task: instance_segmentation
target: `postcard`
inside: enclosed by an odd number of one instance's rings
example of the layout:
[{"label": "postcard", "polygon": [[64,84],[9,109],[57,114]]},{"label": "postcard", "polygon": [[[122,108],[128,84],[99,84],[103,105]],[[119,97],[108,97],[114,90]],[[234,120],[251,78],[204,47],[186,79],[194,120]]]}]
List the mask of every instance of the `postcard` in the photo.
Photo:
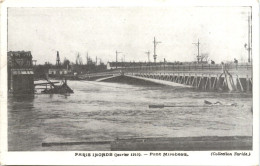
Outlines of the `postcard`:
[{"label": "postcard", "polygon": [[1,96],[1,165],[176,165],[259,165],[259,159],[259,4],[255,1],[228,1],[222,2],[153,0],[137,1],[30,1],[22,0],[16,1],[8,0],[2,2],[1,11]]}]

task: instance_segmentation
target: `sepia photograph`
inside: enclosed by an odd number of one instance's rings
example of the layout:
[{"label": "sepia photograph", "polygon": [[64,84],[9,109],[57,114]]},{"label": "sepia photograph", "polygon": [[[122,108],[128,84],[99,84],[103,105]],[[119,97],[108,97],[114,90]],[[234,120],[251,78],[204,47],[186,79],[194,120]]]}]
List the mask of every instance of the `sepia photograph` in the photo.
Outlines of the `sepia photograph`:
[{"label": "sepia photograph", "polygon": [[253,52],[253,39],[252,30],[255,25],[252,19],[252,6],[117,6],[59,7],[7,7],[7,36],[6,55],[7,75],[5,79],[7,83],[6,93],[7,97],[6,109],[7,121],[7,152],[26,152],[49,151],[57,152],[68,151],[86,151],[90,152],[101,151],[135,151],[154,152],[164,151],[177,152],[182,150],[184,156],[191,151],[205,151],[214,152],[216,156],[232,151],[253,151],[254,131],[253,115],[259,111],[253,107],[253,93],[256,86],[253,82],[254,59],[259,60]]}]

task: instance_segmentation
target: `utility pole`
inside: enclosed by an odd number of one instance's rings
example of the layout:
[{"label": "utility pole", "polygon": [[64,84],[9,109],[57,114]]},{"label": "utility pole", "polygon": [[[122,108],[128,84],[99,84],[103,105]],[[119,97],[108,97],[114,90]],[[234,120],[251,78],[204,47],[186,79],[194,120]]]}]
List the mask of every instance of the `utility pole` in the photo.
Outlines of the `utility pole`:
[{"label": "utility pole", "polygon": [[198,64],[200,59],[199,52],[199,47],[201,43],[199,42],[199,38],[197,43],[191,43],[197,46],[198,50],[197,60],[198,62]]},{"label": "utility pole", "polygon": [[153,40],[154,48],[154,56],[153,54],[154,58],[154,63],[156,63],[156,57],[157,59],[156,50],[156,45],[162,42],[158,41],[157,42],[154,36],[154,38],[154,42]]},{"label": "utility pole", "polygon": [[116,70],[118,66],[117,67],[118,58],[118,54],[123,52],[118,52],[116,49]]},{"label": "utility pole", "polygon": [[250,12],[248,14],[248,44],[245,44],[245,48],[248,52],[248,63],[252,62],[251,49],[252,49],[251,46],[252,39],[251,34],[251,20],[252,18]]},{"label": "utility pole", "polygon": [[148,63],[150,63],[150,51],[146,52],[145,53],[147,54],[148,58]]}]

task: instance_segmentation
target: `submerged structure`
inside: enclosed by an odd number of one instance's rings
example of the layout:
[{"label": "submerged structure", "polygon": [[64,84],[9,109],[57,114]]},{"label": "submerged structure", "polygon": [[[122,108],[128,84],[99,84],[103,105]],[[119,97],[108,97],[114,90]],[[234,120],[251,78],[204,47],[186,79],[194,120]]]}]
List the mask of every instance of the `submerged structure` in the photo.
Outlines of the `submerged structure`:
[{"label": "submerged structure", "polygon": [[41,91],[41,93],[50,94],[59,94],[70,93],[74,93],[72,89],[67,85],[67,82],[65,78],[64,82],[63,80],[60,85],[54,85],[61,82],[51,82],[51,81],[47,79],[48,82],[47,83],[43,83],[33,84],[36,86],[45,86],[45,88],[41,88],[39,89],[43,89],[45,90]]},{"label": "submerged structure", "polygon": [[[48,83],[34,83],[34,78],[33,63],[32,56],[30,51],[10,51],[7,53],[8,65],[8,92],[12,93],[13,94],[34,94],[35,90],[35,86],[46,86],[46,88],[41,92],[50,94],[65,93],[73,93],[73,90],[67,85],[67,81],[66,80],[62,82],[61,81],[61,85],[56,85],[54,84],[58,82],[52,82],[47,79]],[[47,85],[49,85],[49,89],[48,87]]]},{"label": "submerged structure", "polygon": [[8,91],[15,94],[30,94],[34,93],[34,78],[33,65],[32,56],[30,51],[10,51],[7,53],[8,67]]}]

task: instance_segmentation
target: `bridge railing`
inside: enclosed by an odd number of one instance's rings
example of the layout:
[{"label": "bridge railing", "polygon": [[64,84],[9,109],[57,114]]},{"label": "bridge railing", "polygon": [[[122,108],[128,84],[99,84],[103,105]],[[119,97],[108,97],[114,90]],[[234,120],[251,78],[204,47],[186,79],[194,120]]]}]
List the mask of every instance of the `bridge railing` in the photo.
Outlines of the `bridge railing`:
[{"label": "bridge railing", "polygon": [[246,73],[251,73],[252,69],[252,65],[247,63],[241,64],[223,64],[225,65],[219,64],[166,64],[160,63],[162,64],[157,64],[139,63],[141,64],[135,63],[137,64],[131,64],[131,66],[123,66],[119,67],[116,69],[108,70],[104,72],[96,73],[92,73],[80,75],[80,77],[92,77],[107,76],[111,75],[120,74],[123,72],[125,73],[144,72],[195,72],[199,72],[204,73],[204,72],[208,73],[212,72],[213,73],[215,72],[219,73],[223,71],[223,67],[229,71],[234,72],[232,71],[239,73],[239,72]]},{"label": "bridge railing", "polygon": [[110,71],[98,73],[92,73],[80,75],[78,76],[82,77],[93,77],[106,76],[118,74],[120,74],[120,70],[112,70],[114,71]]},{"label": "bridge railing", "polygon": [[182,64],[184,65],[176,64],[170,64],[172,65],[164,64],[149,65],[139,64],[141,65],[130,66],[121,68],[124,72],[143,71],[214,71],[222,71],[224,67],[225,69],[234,71],[243,70],[251,71],[252,69],[252,65],[248,64],[223,64],[225,65],[219,64]]}]

